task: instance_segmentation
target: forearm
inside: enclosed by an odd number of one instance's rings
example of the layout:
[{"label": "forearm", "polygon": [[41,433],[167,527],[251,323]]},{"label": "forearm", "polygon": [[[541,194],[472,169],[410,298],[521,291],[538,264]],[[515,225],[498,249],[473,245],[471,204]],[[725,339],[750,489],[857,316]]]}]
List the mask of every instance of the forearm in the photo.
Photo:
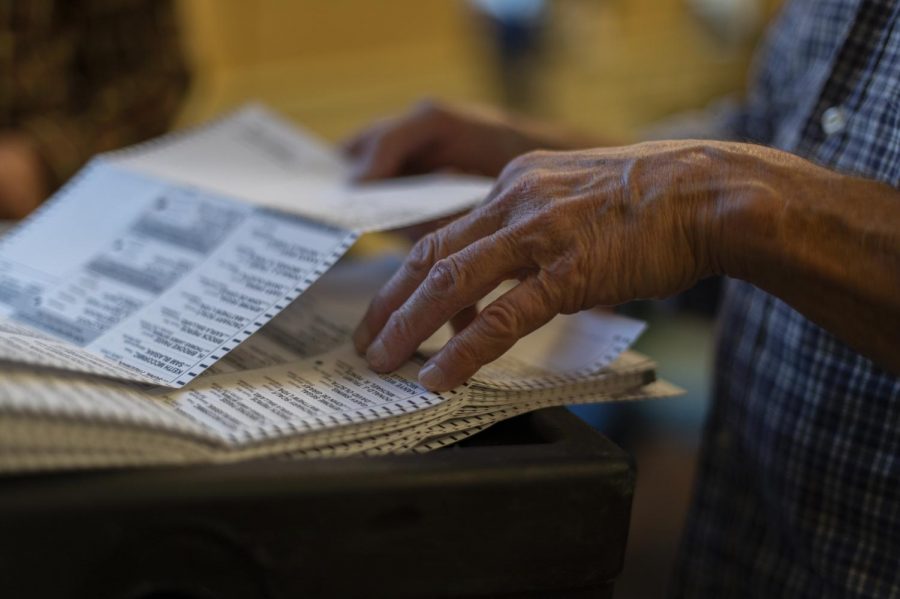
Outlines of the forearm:
[{"label": "forearm", "polygon": [[718,201],[714,217],[713,258],[719,272],[748,281],[778,297],[886,369],[900,373],[900,192],[882,183],[837,174],[790,155],[758,147],[753,168],[739,176],[748,178],[743,185],[729,186],[735,190]]}]

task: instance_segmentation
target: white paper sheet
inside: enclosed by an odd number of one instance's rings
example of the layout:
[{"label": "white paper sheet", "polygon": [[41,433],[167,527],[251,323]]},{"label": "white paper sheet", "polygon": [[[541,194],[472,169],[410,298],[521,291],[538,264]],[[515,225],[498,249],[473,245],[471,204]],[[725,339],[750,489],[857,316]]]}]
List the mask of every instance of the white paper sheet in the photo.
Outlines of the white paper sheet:
[{"label": "white paper sheet", "polygon": [[440,394],[430,393],[415,382],[418,365],[409,362],[393,374],[381,375],[372,372],[350,345],[344,345],[324,355],[258,370],[203,377],[193,382],[189,387],[167,394],[164,399],[177,411],[205,428],[216,431],[232,441],[251,441],[281,435],[286,431],[307,432],[337,426],[388,418],[438,405],[444,400]]},{"label": "white paper sheet", "polygon": [[[123,425],[127,429],[128,425],[194,434],[202,437],[212,435],[209,431],[178,414],[164,402],[154,399],[137,385],[103,378],[18,365],[4,365],[3,375],[0,379],[0,423],[4,423],[12,416],[36,421],[51,420],[63,422]],[[45,439],[48,445],[53,439]]]},{"label": "white paper sheet", "polygon": [[291,212],[343,228],[361,231],[385,230],[427,221],[468,209],[484,199],[491,188],[492,180],[481,177],[441,174],[402,178],[363,184],[351,184],[350,166],[341,155],[311,135],[259,105],[250,105],[218,121],[186,134],[175,134],[129,149],[107,155],[105,159],[125,168],[244,200],[251,203]]},{"label": "white paper sheet", "polygon": [[208,374],[221,374],[271,366],[322,354],[348,342],[356,325],[362,318],[372,297],[389,278],[400,264],[400,256],[389,255],[370,259],[344,259],[317,280],[308,290],[265,326],[211,368]]},{"label": "white paper sheet", "polygon": [[0,240],[0,320],[40,332],[53,341],[53,351],[48,351],[48,341],[0,325],[0,357],[28,362],[175,386],[187,383],[276,315],[338,259],[355,240],[355,233],[130,172],[102,162],[89,167],[33,216]]},{"label": "white paper sheet", "polygon": [[599,371],[610,364],[635,342],[645,327],[645,323],[609,312],[594,310],[588,310],[572,315],[559,315],[546,325],[520,340],[507,355],[484,367],[473,379],[476,383],[501,388],[545,387],[564,383]]}]

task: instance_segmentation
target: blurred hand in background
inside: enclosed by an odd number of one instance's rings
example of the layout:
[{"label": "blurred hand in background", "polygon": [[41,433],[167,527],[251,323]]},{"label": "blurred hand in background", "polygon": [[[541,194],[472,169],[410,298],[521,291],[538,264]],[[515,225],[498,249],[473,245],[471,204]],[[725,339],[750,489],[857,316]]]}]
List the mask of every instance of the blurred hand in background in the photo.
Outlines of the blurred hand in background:
[{"label": "blurred hand in background", "polygon": [[361,181],[424,173],[445,169],[494,177],[498,176],[506,164],[516,157],[533,150],[570,150],[607,145],[604,141],[556,125],[545,123],[487,107],[453,105],[426,100],[420,102],[404,114],[377,122],[344,144],[345,152],[354,163],[356,179]]}]

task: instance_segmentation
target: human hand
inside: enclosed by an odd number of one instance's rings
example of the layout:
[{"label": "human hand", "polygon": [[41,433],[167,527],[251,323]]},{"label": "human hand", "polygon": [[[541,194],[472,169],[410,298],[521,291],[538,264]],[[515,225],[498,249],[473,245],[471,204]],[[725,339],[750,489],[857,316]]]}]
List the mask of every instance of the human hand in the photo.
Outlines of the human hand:
[{"label": "human hand", "polygon": [[[614,305],[635,299],[669,296],[720,270],[712,250],[718,237],[718,213],[725,200],[737,201],[745,190],[759,190],[756,178],[766,163],[765,149],[743,144],[687,141],[646,143],[634,146],[571,152],[535,152],[516,159],[506,167],[484,205],[419,241],[393,278],[378,292],[353,337],[357,350],[364,353],[371,368],[382,373],[396,369],[441,325],[454,318],[458,332],[420,371],[420,382],[429,389],[442,390],[458,386],[485,364],[500,356],[521,338],[561,313],[572,313],[598,305]],[[475,315],[472,306],[505,279],[520,279],[519,284]]]},{"label": "human hand", "polygon": [[448,169],[496,177],[507,163],[518,155],[537,149],[571,149],[601,145],[598,141],[564,129],[484,107],[456,106],[430,101],[423,101],[401,116],[382,120],[367,128],[344,144],[345,151],[354,163],[355,179],[370,180]]},{"label": "human hand", "polygon": [[43,200],[47,191],[47,186],[44,168],[41,159],[33,145],[25,137],[14,134],[0,134],[0,219],[20,219],[27,215]]}]

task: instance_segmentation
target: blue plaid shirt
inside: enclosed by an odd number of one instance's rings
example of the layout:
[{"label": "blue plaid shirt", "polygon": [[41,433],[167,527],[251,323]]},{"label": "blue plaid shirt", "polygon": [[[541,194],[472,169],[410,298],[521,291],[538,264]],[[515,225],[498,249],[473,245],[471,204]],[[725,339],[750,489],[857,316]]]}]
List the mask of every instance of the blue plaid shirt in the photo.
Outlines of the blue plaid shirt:
[{"label": "blue plaid shirt", "polygon": [[[705,434],[698,481],[673,585],[674,597],[900,597],[900,381],[776,298],[748,284],[731,281],[721,316],[715,400]],[[836,170],[900,186],[900,2],[884,0],[795,0],[785,7],[762,45],[749,94],[722,137],[752,141],[789,151]],[[885,331],[896,338],[900,352],[900,331]]]}]

